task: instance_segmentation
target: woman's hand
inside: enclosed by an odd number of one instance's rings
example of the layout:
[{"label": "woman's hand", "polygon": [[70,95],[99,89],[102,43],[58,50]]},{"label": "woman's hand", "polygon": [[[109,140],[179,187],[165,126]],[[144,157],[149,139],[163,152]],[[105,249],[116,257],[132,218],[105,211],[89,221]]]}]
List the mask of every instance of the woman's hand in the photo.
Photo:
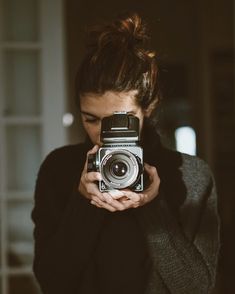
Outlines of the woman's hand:
[{"label": "woman's hand", "polygon": [[[106,209],[112,212],[117,211],[122,211],[131,208],[136,208],[142,206],[147,203],[151,201],[158,195],[160,183],[160,179],[157,172],[156,168],[147,164],[144,165],[144,168],[149,178],[149,185],[144,191],[136,193],[128,189],[118,191],[118,190],[101,193],[97,185],[97,181],[101,181],[101,174],[98,172],[87,172],[87,159],[82,174],[79,185],[79,192],[88,199],[92,202],[90,203],[98,207]],[[87,155],[96,153],[99,147],[96,145],[93,149],[88,152]]]},{"label": "woman's hand", "polygon": [[[107,193],[101,193],[97,185],[97,181],[98,181],[102,180],[101,175],[99,172],[87,172],[87,163],[88,161],[86,159],[85,165],[83,170],[78,188],[79,192],[85,197],[91,201],[91,203],[100,208],[104,208],[110,211],[124,210],[125,208],[123,204],[119,201],[113,198],[111,194]],[[90,154],[95,154],[98,150],[99,146],[95,145],[87,154],[87,159]],[[118,192],[119,197],[123,196],[122,192]]]},{"label": "woman's hand", "polygon": [[125,209],[132,208],[136,208],[142,206],[151,201],[157,196],[159,192],[160,180],[156,168],[153,166],[148,165],[150,164],[144,163],[144,168],[149,178],[149,184],[147,188],[143,191],[137,193],[130,190],[121,190],[122,194],[123,192],[123,197],[119,198],[119,201],[123,204],[124,208]]}]

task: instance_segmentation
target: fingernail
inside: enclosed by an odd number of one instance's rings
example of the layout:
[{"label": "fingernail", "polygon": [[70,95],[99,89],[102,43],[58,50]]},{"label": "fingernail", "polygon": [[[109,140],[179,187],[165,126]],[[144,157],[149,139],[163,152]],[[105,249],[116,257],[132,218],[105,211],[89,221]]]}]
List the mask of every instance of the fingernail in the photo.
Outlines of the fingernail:
[{"label": "fingernail", "polygon": [[93,149],[94,151],[98,150],[99,146],[96,144]]},{"label": "fingernail", "polygon": [[102,178],[101,174],[98,174],[97,176],[97,180],[100,181],[102,180]]}]

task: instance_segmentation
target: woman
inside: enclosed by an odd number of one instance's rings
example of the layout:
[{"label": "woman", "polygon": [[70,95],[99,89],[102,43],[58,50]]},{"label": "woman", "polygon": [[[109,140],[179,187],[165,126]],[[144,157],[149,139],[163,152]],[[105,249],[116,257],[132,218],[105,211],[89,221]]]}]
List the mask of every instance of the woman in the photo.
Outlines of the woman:
[{"label": "woman", "polygon": [[[143,294],[158,293],[210,293],[215,285],[218,250],[218,221],[214,180],[206,163],[195,157],[168,150],[162,146],[159,137],[152,124],[160,97],[157,80],[158,74],[155,53],[146,46],[148,38],[145,26],[137,14],[132,14],[118,18],[112,23],[97,27],[90,33],[86,54],[79,68],[76,83],[78,104],[87,138],[86,143],[60,148],[54,151],[47,157],[40,168],[35,191],[35,206],[32,213],[32,217],[35,224],[35,249],[34,272],[44,294],[74,293],[89,294],[95,293],[110,294],[139,293]],[[100,172],[87,172],[87,158],[89,154],[95,154],[101,145],[100,139],[101,123],[102,119],[120,111],[129,113],[137,117],[140,123],[140,143],[143,147],[145,178],[146,186],[142,192],[135,192],[130,188],[118,191],[101,192],[97,184],[102,178]]]}]

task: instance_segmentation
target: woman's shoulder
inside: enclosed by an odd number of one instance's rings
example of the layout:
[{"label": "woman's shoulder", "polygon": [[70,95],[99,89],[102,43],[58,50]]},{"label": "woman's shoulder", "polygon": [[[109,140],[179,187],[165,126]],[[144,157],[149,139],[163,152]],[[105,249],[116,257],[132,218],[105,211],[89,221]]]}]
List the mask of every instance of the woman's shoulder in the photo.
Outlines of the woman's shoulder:
[{"label": "woman's shoulder", "polygon": [[53,150],[46,156],[41,165],[41,169],[46,170],[44,169],[53,171],[62,170],[61,168],[63,168],[63,170],[73,169],[73,167],[77,167],[84,161],[86,154],[87,150],[85,146],[86,145],[82,143],[80,144],[68,145],[57,148]]},{"label": "woman's shoulder", "polygon": [[166,176],[171,178],[175,182],[183,182],[187,189],[193,191],[198,191],[204,189],[212,184],[213,180],[213,174],[210,167],[207,162],[203,159],[197,156],[183,153],[165,148],[164,149],[162,161],[162,165]]},{"label": "woman's shoulder", "polygon": [[201,158],[197,156],[187,154],[183,153],[178,153],[181,158],[181,165],[179,169],[182,175],[182,179],[186,186],[188,190],[190,190],[193,194],[198,193],[198,196],[199,195],[207,190],[209,186],[211,186],[213,182],[213,175],[211,169],[206,161]]},{"label": "woman's shoulder", "polygon": [[187,178],[188,180],[204,182],[210,180],[212,176],[212,172],[211,169],[206,161],[199,157],[182,153],[181,152],[182,163],[181,170],[184,178]]},{"label": "woman's shoulder", "polygon": [[166,161],[168,166],[174,166],[178,169],[184,174],[186,174],[191,175],[191,176],[196,178],[201,175],[202,176],[211,176],[211,170],[207,162],[203,159],[198,156],[194,155],[191,155],[177,151],[169,149],[164,147],[163,150],[163,160]]},{"label": "woman's shoulder", "polygon": [[84,143],[80,143],[80,144],[67,145],[56,148],[48,153],[48,154],[45,159],[48,160],[56,158],[67,158],[72,156],[77,156],[86,149]]},{"label": "woman's shoulder", "polygon": [[199,213],[200,208],[204,206],[208,199],[210,198],[213,205],[216,203],[216,194],[214,178],[210,168],[206,161],[197,156],[193,156],[175,151],[167,150],[164,157],[165,159],[166,165],[170,171],[169,176],[165,168],[165,196],[168,204],[172,209],[172,211],[179,211],[184,224],[191,220],[192,215]]}]

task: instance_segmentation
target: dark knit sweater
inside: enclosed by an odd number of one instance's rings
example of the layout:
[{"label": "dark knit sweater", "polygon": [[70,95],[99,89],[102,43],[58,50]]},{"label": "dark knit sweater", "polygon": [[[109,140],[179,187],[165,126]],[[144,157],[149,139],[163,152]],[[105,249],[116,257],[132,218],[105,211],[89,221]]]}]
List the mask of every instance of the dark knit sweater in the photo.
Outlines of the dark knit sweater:
[{"label": "dark knit sweater", "polygon": [[[166,293],[187,294],[199,294],[210,293],[215,283],[218,251],[219,247],[217,205],[215,186],[211,173],[206,163],[198,158],[165,149],[161,146],[158,136],[150,136],[146,133],[143,145],[144,149],[145,161],[157,168],[161,181],[159,195],[150,203],[142,207],[132,210],[135,220],[146,243],[147,249],[152,265],[147,282],[147,287],[143,294],[162,294]],[[35,190],[35,206],[32,213],[32,218],[35,224],[35,249],[34,272],[44,294],[98,294],[95,288],[97,275],[94,264],[94,256],[97,249],[99,237],[106,221],[109,212],[91,205],[88,200],[78,193],[77,188],[86,157],[86,153],[90,147],[86,144],[62,147],[52,152],[43,163],[40,169]]]},{"label": "dark knit sweater", "polygon": [[103,225],[101,232],[97,241],[95,251],[93,255],[93,260],[95,268],[94,272],[95,278],[94,286],[95,290],[91,293],[110,294],[131,294],[129,293],[142,294],[145,292],[148,275],[150,268],[150,262],[144,237],[139,225],[133,209],[129,209],[121,212],[111,213],[107,214],[105,223]]}]

